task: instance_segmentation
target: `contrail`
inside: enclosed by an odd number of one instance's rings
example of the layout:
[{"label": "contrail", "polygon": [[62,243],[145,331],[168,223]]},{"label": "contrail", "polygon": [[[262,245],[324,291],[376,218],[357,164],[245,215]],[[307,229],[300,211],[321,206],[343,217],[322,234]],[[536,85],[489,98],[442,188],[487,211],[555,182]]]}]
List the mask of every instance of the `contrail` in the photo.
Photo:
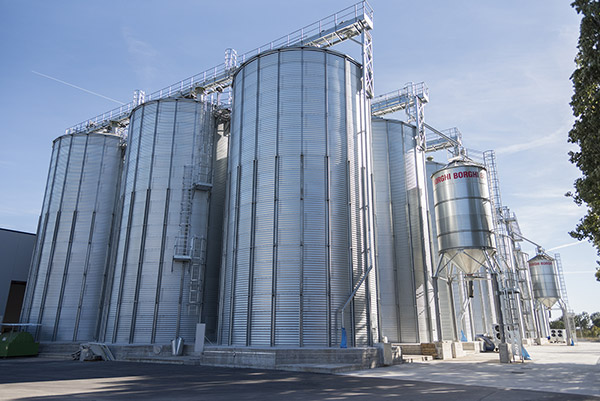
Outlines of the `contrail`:
[{"label": "contrail", "polygon": [[585,242],[579,241],[578,242],[574,242],[557,246],[549,249],[547,249],[547,251],[551,251],[559,249],[573,246],[578,245],[583,243]]},{"label": "contrail", "polygon": [[53,77],[37,72],[32,70],[31,72],[35,74],[39,75],[58,82],[72,87],[83,91],[103,98],[112,101],[121,105],[124,105],[125,103],[119,101],[103,95],[94,92],[78,86],[72,84]]}]

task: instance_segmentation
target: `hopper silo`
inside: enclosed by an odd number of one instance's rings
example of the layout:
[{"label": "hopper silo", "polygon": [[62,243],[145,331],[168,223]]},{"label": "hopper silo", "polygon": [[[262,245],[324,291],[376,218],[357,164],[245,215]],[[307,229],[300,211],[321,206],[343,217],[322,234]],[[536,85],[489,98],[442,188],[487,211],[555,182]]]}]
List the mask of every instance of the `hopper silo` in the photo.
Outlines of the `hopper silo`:
[{"label": "hopper silo", "polygon": [[371,271],[357,293],[342,323],[340,310],[367,268],[366,243],[367,222],[364,218],[365,171],[361,163],[363,152],[370,151],[369,125],[361,91],[362,67],[351,59],[336,52],[315,48],[287,48],[263,53],[249,60],[239,68],[234,77],[229,166],[228,195],[224,240],[224,263],[222,272],[219,341],[222,345],[255,346],[329,347],[339,344],[342,324],[348,328],[349,345],[366,345],[377,337],[375,268]]},{"label": "hopper silo", "polygon": [[435,327],[433,308],[433,297],[431,281],[432,264],[426,193],[427,186],[424,153],[417,145],[417,132],[416,127],[397,120],[372,118],[374,179],[376,195],[377,222],[376,223],[380,306],[382,335],[392,342],[429,342],[435,340],[431,330]]},{"label": "hopper silo", "polygon": [[495,238],[493,230],[492,208],[489,193],[486,170],[483,166],[467,160],[453,160],[442,169],[432,174],[434,204],[436,219],[436,225],[439,253],[443,254],[467,274],[474,274],[479,272],[480,268],[487,265],[489,255],[495,251]]},{"label": "hopper silo", "polygon": [[540,252],[533,258],[528,261],[534,298],[548,308],[552,308],[556,302],[560,299],[560,294],[553,262],[554,262],[554,259],[545,254]]},{"label": "hopper silo", "polygon": [[108,284],[102,328],[106,342],[139,344],[166,343],[176,337],[183,337],[186,342],[192,342],[195,337],[195,325],[205,319],[205,276],[214,277],[213,269],[218,269],[218,263],[206,263],[206,248],[220,236],[219,227],[209,231],[210,207],[219,205],[211,204],[210,192],[213,185],[213,161],[215,157],[215,121],[211,105],[191,99],[167,98],[142,104],[133,110],[130,119],[127,150],[122,184],[120,225],[117,230],[116,250],[112,257],[112,270]]},{"label": "hopper silo", "polygon": [[61,341],[89,341],[97,338],[97,324],[101,302],[101,295],[109,247],[109,242],[115,204],[117,196],[122,158],[121,137],[110,134],[93,133],[64,135],[54,140],[50,166],[38,232],[36,248],[34,252],[22,321],[41,324],[40,340]]},{"label": "hopper silo", "polygon": [[[454,301],[456,289],[455,281],[452,280],[451,269],[445,269],[437,274],[442,280],[442,285],[438,285],[439,307],[437,314],[437,318],[440,322],[441,340],[458,340],[456,316]],[[437,266],[439,261],[440,256],[438,251],[437,234],[435,223],[435,215],[433,193],[433,182],[428,179],[427,186],[428,205],[430,220],[430,239],[432,251],[433,266]],[[433,158],[428,157],[426,163],[426,170],[429,177],[435,172],[443,168],[444,164],[433,161]]]}]

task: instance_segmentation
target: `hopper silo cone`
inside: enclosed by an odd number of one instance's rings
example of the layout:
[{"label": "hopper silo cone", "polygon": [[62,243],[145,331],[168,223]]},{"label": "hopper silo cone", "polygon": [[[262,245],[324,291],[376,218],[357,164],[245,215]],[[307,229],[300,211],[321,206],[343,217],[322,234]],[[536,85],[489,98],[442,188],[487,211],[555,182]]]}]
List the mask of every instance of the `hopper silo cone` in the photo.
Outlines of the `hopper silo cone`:
[{"label": "hopper silo cone", "polygon": [[538,251],[538,254],[533,258],[528,261],[533,289],[533,297],[549,309],[553,307],[560,298],[559,288],[557,283],[557,279],[553,263],[554,259],[542,252]]},{"label": "hopper silo cone", "polygon": [[492,212],[486,169],[481,165],[466,159],[455,159],[443,168],[432,175],[433,191],[437,233],[438,247],[440,255],[444,255],[466,274],[471,275],[478,272],[482,266],[486,266],[490,255],[495,252]]}]

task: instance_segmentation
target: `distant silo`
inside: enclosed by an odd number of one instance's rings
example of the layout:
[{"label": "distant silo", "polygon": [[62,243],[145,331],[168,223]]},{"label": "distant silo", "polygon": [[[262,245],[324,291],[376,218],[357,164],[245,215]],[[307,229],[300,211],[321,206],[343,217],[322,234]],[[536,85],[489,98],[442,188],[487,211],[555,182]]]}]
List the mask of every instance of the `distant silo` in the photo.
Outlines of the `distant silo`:
[{"label": "distant silo", "polygon": [[30,276],[22,320],[41,324],[40,341],[87,341],[96,339],[102,288],[109,247],[109,241],[122,161],[121,138],[115,135],[94,133],[90,134],[72,134],[59,137],[54,141],[50,166]]},{"label": "distant silo", "polygon": [[[288,48],[263,53],[249,60],[234,75],[228,189],[224,243],[224,265],[222,270],[219,342],[224,345],[257,346],[329,347],[339,345],[342,325],[340,310],[367,268],[366,247],[367,223],[364,217],[363,180],[368,171],[361,169],[361,159],[369,145],[367,109],[361,98],[361,66],[351,59],[336,52],[315,48]],[[377,340],[376,285],[374,268],[346,311],[344,324],[348,332],[348,345],[365,345]]]},{"label": "distant silo", "polygon": [[557,279],[554,267],[554,259],[543,253],[538,253],[535,257],[529,260],[528,262],[533,290],[533,297],[549,309],[560,299],[559,287],[557,283]]},{"label": "distant silo", "polygon": [[[424,152],[418,148],[416,127],[397,120],[376,118],[372,119],[374,167],[374,176],[377,204],[377,237],[381,324],[382,335],[395,342],[429,342],[435,340],[432,331],[435,326],[433,308],[433,297],[431,281],[432,265],[426,194],[427,185]],[[448,336],[452,336],[451,328]]]},{"label": "distant silo", "polygon": [[110,272],[102,328],[105,342],[145,344],[166,343],[179,335],[187,342],[193,342],[195,335],[195,324],[205,319],[207,311],[203,309],[207,303],[216,309],[216,300],[206,300],[204,288],[206,276],[214,277],[213,270],[218,269],[218,262],[207,263],[206,248],[216,236],[220,243],[220,224],[209,230],[213,168],[213,160],[224,157],[215,155],[216,149],[224,150],[215,145],[215,122],[211,105],[191,99],[171,98],[144,103],[133,110],[130,120],[121,196],[121,213],[115,252],[111,257],[114,271]]},{"label": "distant silo", "polygon": [[535,303],[534,301],[531,274],[528,268],[528,263],[529,255],[517,249],[516,254],[518,280],[521,297],[524,326],[527,338],[533,338],[537,337],[535,323]]}]

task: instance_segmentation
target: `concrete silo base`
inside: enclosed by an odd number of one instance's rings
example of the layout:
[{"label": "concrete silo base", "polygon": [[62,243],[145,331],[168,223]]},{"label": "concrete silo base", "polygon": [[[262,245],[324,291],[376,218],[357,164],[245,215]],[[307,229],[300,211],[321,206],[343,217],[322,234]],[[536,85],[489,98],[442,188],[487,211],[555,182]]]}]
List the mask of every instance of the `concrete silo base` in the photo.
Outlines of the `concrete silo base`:
[{"label": "concrete silo base", "polygon": [[[172,356],[171,344],[154,345],[106,344],[117,361],[165,363],[244,368],[254,368],[327,373],[333,373],[372,368],[401,363],[400,349],[384,345],[376,347],[342,349],[338,348],[245,348],[210,346],[206,346],[203,352],[199,353],[194,352],[194,344],[184,344],[183,356]],[[40,357],[58,357],[64,359],[71,359],[71,355],[79,350],[79,343],[43,343],[40,347]]]}]

